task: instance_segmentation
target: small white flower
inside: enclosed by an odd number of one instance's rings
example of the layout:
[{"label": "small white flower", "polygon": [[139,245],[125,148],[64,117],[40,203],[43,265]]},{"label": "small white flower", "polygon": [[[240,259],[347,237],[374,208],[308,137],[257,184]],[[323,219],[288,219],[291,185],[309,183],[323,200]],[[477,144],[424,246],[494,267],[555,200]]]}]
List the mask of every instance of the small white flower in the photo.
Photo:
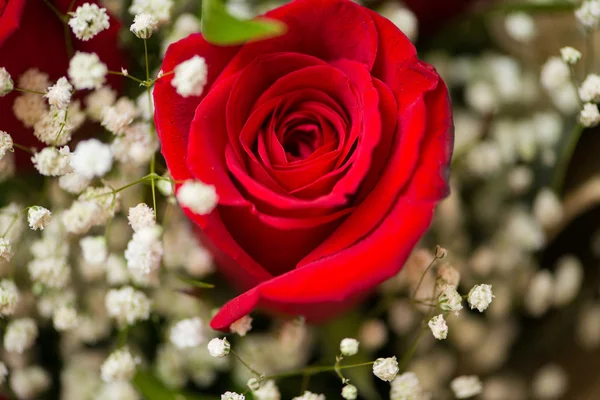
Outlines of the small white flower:
[{"label": "small white flower", "polygon": [[342,397],[347,400],[353,400],[357,399],[358,391],[355,385],[348,384],[343,387],[341,394]]},{"label": "small white flower", "polygon": [[42,259],[35,259],[29,262],[27,266],[31,281],[40,283],[50,288],[60,289],[65,287],[70,282],[71,272],[70,266],[67,263],[66,259],[60,258],[46,258]]},{"label": "small white flower", "polygon": [[149,14],[156,18],[160,23],[165,23],[169,22],[171,14],[171,10],[174,4],[173,0],[134,0],[128,11],[133,15],[145,13]]},{"label": "small white flower", "polygon": [[548,364],[545,365],[537,371],[533,379],[532,386],[532,391],[535,399],[547,399],[547,400],[564,398],[569,385],[569,378],[565,370],[557,364]]},{"label": "small white flower", "polygon": [[542,67],[541,76],[541,84],[549,91],[557,89],[561,87],[568,82],[570,75],[570,71],[568,65],[559,57],[550,57]]},{"label": "small white flower", "polygon": [[132,238],[128,243],[125,253],[125,257],[127,261],[127,265],[130,270],[139,272],[143,274],[148,274],[154,271],[158,270],[164,252],[162,242],[160,239],[162,231],[160,227],[153,226],[141,229],[133,234]]},{"label": "small white flower", "polygon": [[305,391],[302,396],[295,397],[291,400],[326,400],[325,395],[321,394],[314,393],[309,391]]},{"label": "small white flower", "polygon": [[71,17],[68,23],[76,37],[82,41],[86,41],[92,38],[102,31],[109,28],[110,25],[108,16],[105,8],[101,8],[97,5],[92,3],[84,3],[75,10],[75,12],[70,13]]},{"label": "small white flower", "polygon": [[230,351],[230,344],[226,338],[221,339],[215,338],[209,342],[207,346],[209,353],[212,357],[221,358],[226,356]]},{"label": "small white flower", "polygon": [[0,237],[0,258],[4,259],[8,263],[12,258],[14,254],[11,243],[8,239]]},{"label": "small white flower", "polygon": [[580,110],[579,120],[583,126],[588,127],[592,127],[597,126],[600,122],[600,112],[597,105],[593,103],[585,103],[581,111]]},{"label": "small white flower", "polygon": [[281,395],[279,390],[274,380],[268,380],[262,384],[260,388],[251,392],[256,400],[281,400]]},{"label": "small white flower", "polygon": [[49,87],[47,93],[43,96],[47,98],[50,105],[59,109],[63,109],[67,108],[71,99],[71,95],[73,90],[72,86],[65,77],[61,77],[56,83],[55,85]]},{"label": "small white flower", "polygon": [[395,356],[388,358],[378,358],[373,365],[373,374],[383,381],[391,381],[395,378],[399,371],[398,363]]},{"label": "small white flower", "polygon": [[245,400],[245,396],[242,394],[240,394],[233,392],[228,391],[221,395],[221,400]]},{"label": "small white flower", "polygon": [[8,279],[3,279],[0,283],[0,316],[8,316],[14,314],[20,295],[17,287],[13,281]]},{"label": "small white flower", "polygon": [[413,43],[417,38],[419,30],[418,22],[419,22],[415,14],[409,9],[396,2],[385,2],[379,10],[377,11],[382,15],[388,19],[402,31]]},{"label": "small white flower", "polygon": [[353,338],[344,338],[340,343],[340,350],[342,355],[347,356],[352,356],[358,353],[359,347],[359,341]]},{"label": "small white flower", "polygon": [[214,186],[205,184],[199,181],[189,180],[184,182],[182,186],[177,191],[176,198],[183,207],[189,208],[193,212],[200,215],[206,215],[213,211],[218,202],[218,197]]},{"label": "small white flower", "polygon": [[2,97],[6,95],[12,91],[14,87],[14,84],[10,75],[6,69],[7,68],[1,67],[0,68],[0,97]]},{"label": "small white flower", "polygon": [[174,77],[171,82],[172,86],[176,89],[177,93],[183,97],[200,96],[203,91],[207,81],[207,65],[204,58],[196,55],[191,58],[181,63],[174,68]]},{"label": "small white flower", "polygon": [[455,396],[459,399],[467,398],[475,396],[481,392],[483,387],[481,382],[477,376],[461,376],[452,380],[450,384],[452,390]]},{"label": "small white flower", "polygon": [[444,314],[440,314],[430,319],[428,325],[431,330],[434,337],[439,340],[442,340],[447,338],[448,331],[448,327],[443,315]]},{"label": "small white flower", "polygon": [[70,193],[75,194],[80,194],[84,190],[90,185],[91,180],[88,179],[74,172],[72,172],[59,177],[59,187],[64,190]]},{"label": "small white flower", "polygon": [[109,87],[107,85],[96,90],[88,95],[85,99],[86,112],[91,119],[95,121],[101,121],[104,109],[110,107],[115,103],[117,96],[116,92]]},{"label": "small white flower", "polygon": [[82,253],[83,258],[85,262],[90,264],[95,265],[101,264],[105,262],[108,256],[107,245],[106,240],[104,236],[87,236],[79,240],[79,242]]},{"label": "small white flower", "polygon": [[68,306],[61,306],[54,311],[53,316],[53,325],[57,331],[64,331],[72,329],[78,326],[78,316],[77,312],[74,307]]},{"label": "small white flower", "polygon": [[411,372],[406,372],[396,377],[391,383],[390,400],[421,400],[423,397],[423,390],[415,373]]},{"label": "small white flower", "polygon": [[50,85],[49,74],[42,72],[36,68],[30,68],[20,75],[18,79],[18,84],[17,86],[21,89],[23,89],[40,92],[44,92]]},{"label": "small white flower", "polygon": [[205,340],[203,323],[201,319],[197,317],[194,318],[186,319],[180,321],[172,327],[170,335],[170,340],[176,347],[181,348],[197,347]]},{"label": "small white flower", "polygon": [[47,209],[43,207],[39,206],[33,206],[28,209],[28,221],[29,227],[33,230],[43,230],[50,222],[52,217],[52,213]]},{"label": "small white flower", "polygon": [[514,12],[507,15],[504,22],[506,31],[510,36],[513,39],[518,42],[526,43],[532,40],[536,33],[535,23],[530,14],[523,12]]},{"label": "small white flower", "polygon": [[52,147],[47,147],[36,153],[34,155],[31,159],[35,167],[39,172],[41,174],[45,176],[61,176],[73,171],[70,164],[71,158],[70,148],[66,146],[59,149]]},{"label": "small white flower", "polygon": [[439,307],[444,311],[454,312],[456,315],[463,308],[462,303],[462,298],[455,288],[451,286],[446,286],[438,297]]},{"label": "small white flower", "polygon": [[133,121],[137,115],[137,110],[135,104],[129,99],[125,97],[121,97],[113,106],[105,108],[102,113],[101,124],[108,130],[116,135],[120,135],[125,133],[127,128]]},{"label": "small white flower", "polygon": [[[139,122],[125,127],[123,135],[116,136],[111,145],[111,148],[115,158],[123,164],[134,166],[146,166],[151,160],[153,155],[158,148],[158,142],[151,130],[150,124],[143,122]],[[157,185],[163,181],[156,181]]]},{"label": "small white flower", "polygon": [[136,206],[129,208],[128,219],[129,224],[135,232],[137,232],[145,228],[150,228],[156,226],[155,216],[153,210],[146,203],[141,203]]},{"label": "small white flower", "polygon": [[260,381],[256,378],[250,378],[247,383],[248,388],[253,391],[254,391],[258,390],[261,386],[261,385]]},{"label": "small white flower", "polygon": [[7,152],[12,152],[13,150],[13,142],[12,138],[8,133],[4,131],[0,131],[0,160],[4,157]]},{"label": "small white flower", "polygon": [[91,53],[77,52],[70,61],[68,72],[69,79],[75,87],[77,89],[99,89],[104,84],[108,70],[105,64],[101,62],[97,54]]},{"label": "small white flower", "polygon": [[458,286],[460,279],[460,274],[458,270],[448,263],[444,263],[436,270],[436,285],[440,288],[447,286],[456,288]]},{"label": "small white flower", "polygon": [[588,29],[594,29],[600,25],[600,1],[596,0],[586,0],[581,3],[581,5],[575,12],[575,16],[582,26]]},{"label": "small white flower", "polygon": [[136,290],[133,287],[127,286],[120,289],[113,289],[108,292],[105,299],[105,305],[109,316],[113,317],[122,325],[127,324],[132,325],[139,321],[146,320],[150,317],[151,301],[143,292]]},{"label": "small white flower", "polygon": [[578,62],[581,58],[582,55],[581,52],[574,48],[569,46],[567,46],[560,49],[561,57],[565,63],[570,64],[574,64]]},{"label": "small white flower", "polygon": [[491,285],[485,284],[481,284],[473,287],[469,292],[468,297],[468,301],[471,309],[475,308],[480,312],[485,311],[491,303],[494,296],[491,289]]},{"label": "small white flower", "polygon": [[600,102],[600,76],[595,74],[589,74],[582,83],[579,89],[579,93],[580,97],[583,102]]},{"label": "small white flower", "polygon": [[249,315],[245,315],[245,316],[237,320],[230,325],[230,331],[237,334],[242,337],[246,335],[252,328],[252,319]]},{"label": "small white flower", "polygon": [[35,93],[23,93],[14,100],[12,109],[15,116],[18,120],[22,122],[25,127],[32,128],[37,123],[48,110],[47,105],[43,97]]},{"label": "small white flower", "polygon": [[22,368],[16,368],[11,371],[11,375],[9,379],[10,387],[18,399],[39,399],[41,394],[51,385],[52,381],[49,373],[40,367],[38,366],[30,366]]},{"label": "small white flower", "polygon": [[102,365],[101,370],[101,376],[103,381],[108,383],[118,381],[127,381],[132,379],[135,374],[137,365],[140,361],[139,358],[133,356],[128,349],[124,348],[115,351],[109,355]]},{"label": "small white flower", "polygon": [[20,354],[31,347],[32,347],[38,335],[38,329],[34,320],[30,318],[22,318],[13,320],[7,325],[4,337],[4,347],[7,352],[15,352]]},{"label": "small white flower", "polygon": [[562,306],[566,305],[575,299],[575,297],[579,294],[584,277],[584,271],[581,261],[576,257],[571,255],[567,255],[560,258],[557,262],[555,270],[555,282],[553,303],[557,306]]},{"label": "small white flower", "polygon": [[112,153],[109,146],[96,139],[89,139],[84,141],[79,142],[71,158],[71,166],[75,172],[85,178],[91,179],[95,177],[101,177],[108,173],[112,167],[113,161]]},{"label": "small white flower", "polygon": [[145,13],[135,15],[133,24],[131,25],[130,29],[138,38],[142,39],[146,39],[150,38],[153,32],[157,29],[158,21],[151,14]]}]

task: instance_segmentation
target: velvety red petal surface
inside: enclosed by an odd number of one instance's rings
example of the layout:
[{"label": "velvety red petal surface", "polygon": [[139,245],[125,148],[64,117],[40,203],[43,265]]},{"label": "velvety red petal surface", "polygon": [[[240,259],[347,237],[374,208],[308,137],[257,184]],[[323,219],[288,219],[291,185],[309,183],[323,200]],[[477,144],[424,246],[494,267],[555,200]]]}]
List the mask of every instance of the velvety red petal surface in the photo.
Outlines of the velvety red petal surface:
[{"label": "velvety red petal surface", "polygon": [[165,72],[196,54],[205,58],[209,66],[209,81],[202,96],[181,98],[170,85],[171,75],[159,80],[155,88],[156,122],[164,156],[175,180],[197,179],[215,186],[220,204],[209,216],[199,216],[183,211],[202,228],[202,241],[211,248],[225,275],[246,292],[224,305],[210,324],[217,329],[226,329],[233,322],[258,307],[284,313],[301,314],[313,321],[324,320],[359,300],[372,288],[397,272],[430,223],[435,204],[448,193],[447,180],[453,133],[450,105],[446,87],[433,68],[418,60],[413,44],[394,25],[377,14],[346,0],[296,0],[267,14],[288,24],[286,35],[237,47],[213,47],[198,35],[191,36],[170,47],[162,67]]}]

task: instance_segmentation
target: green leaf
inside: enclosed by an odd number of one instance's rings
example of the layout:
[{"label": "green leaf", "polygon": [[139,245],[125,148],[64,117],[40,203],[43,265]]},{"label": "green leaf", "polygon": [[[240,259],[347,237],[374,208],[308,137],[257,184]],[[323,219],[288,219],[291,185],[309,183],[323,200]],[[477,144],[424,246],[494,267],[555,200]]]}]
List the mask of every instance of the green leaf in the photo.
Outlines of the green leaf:
[{"label": "green leaf", "polygon": [[[364,317],[356,312],[350,312],[320,328],[321,349],[325,358],[324,363],[334,364],[336,356],[339,355],[339,346],[342,339],[347,338],[357,337],[359,328]],[[369,400],[382,400],[375,387],[373,381],[373,375],[369,366],[346,369],[342,370],[344,377],[350,379],[350,382],[357,387],[359,393],[359,397]],[[341,365],[359,364],[372,361],[368,354],[359,348],[359,353],[353,356],[344,357]],[[343,387],[340,381],[340,390]]]},{"label": "green leaf", "polygon": [[212,289],[216,286],[213,284],[207,283],[197,280],[189,278],[186,277],[177,273],[176,274],[177,278],[184,282],[198,288]]},{"label": "green leaf", "polygon": [[206,395],[193,394],[181,392],[167,388],[151,373],[148,371],[139,370],[136,374],[133,380],[134,385],[146,400],[218,400],[218,397]]},{"label": "green leaf", "polygon": [[242,20],[230,15],[227,11],[225,6],[221,0],[202,0],[202,32],[204,37],[208,42],[219,45],[235,45],[243,43],[250,40],[258,40],[278,36],[286,32],[286,25],[279,21],[266,18],[259,18],[251,20]]}]

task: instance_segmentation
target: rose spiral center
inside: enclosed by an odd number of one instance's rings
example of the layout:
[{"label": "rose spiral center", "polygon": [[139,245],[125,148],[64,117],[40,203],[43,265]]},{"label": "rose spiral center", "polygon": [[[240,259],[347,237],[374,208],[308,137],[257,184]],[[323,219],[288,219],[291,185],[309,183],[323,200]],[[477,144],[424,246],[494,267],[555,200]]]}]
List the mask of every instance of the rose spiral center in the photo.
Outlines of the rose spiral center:
[{"label": "rose spiral center", "polygon": [[313,123],[302,123],[287,131],[284,135],[284,139],[282,144],[287,156],[288,160],[293,161],[305,159],[309,157],[316,149],[319,145],[318,141],[319,133],[319,127]]}]

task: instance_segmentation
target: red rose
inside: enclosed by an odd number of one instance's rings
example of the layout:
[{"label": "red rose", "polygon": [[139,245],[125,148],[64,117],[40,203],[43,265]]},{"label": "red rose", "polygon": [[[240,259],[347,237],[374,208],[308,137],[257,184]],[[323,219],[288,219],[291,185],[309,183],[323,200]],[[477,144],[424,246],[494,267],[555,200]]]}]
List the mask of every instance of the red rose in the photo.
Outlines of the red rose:
[{"label": "red rose", "polygon": [[171,85],[172,74],[158,81],[154,93],[156,109],[155,120],[164,156],[174,180],[196,179],[215,186],[219,199],[218,207],[208,215],[195,215],[188,209],[183,210],[198,225],[227,277],[247,291],[224,305],[211,322],[212,328],[223,329],[257,307],[303,316],[315,322],[332,316],[399,271],[417,241],[429,226],[436,203],[448,193],[447,177],[453,139],[453,127],[447,87],[432,67],[418,60],[413,45],[392,23],[373,12],[346,0],[297,0],[266,14],[287,24],[287,35],[238,47],[220,47],[209,44],[197,33],[169,47],[161,69],[166,72],[197,54],[207,59],[208,81],[202,96],[182,98]]},{"label": "red rose", "polygon": [[[64,26],[58,17],[43,0],[0,0],[0,66],[7,69],[16,85],[20,75],[32,67],[48,74],[52,83],[62,76],[66,76],[69,63],[69,58],[66,45]],[[110,16],[110,27],[88,41],[81,41],[71,35],[74,50],[97,53],[101,60],[112,70],[119,70],[125,65],[123,53],[117,48],[117,38],[120,27],[119,21]],[[16,143],[28,146],[38,146],[42,144],[34,137],[32,129],[26,128],[14,115],[12,107],[14,99],[18,96],[19,92],[14,92],[4,97],[0,97],[0,129],[12,135]],[[63,14],[67,12],[72,0],[49,0]],[[21,152],[16,152],[18,164],[29,163],[30,156]],[[113,75],[108,81],[116,89],[122,80]],[[93,0],[76,0],[72,10],[86,2],[97,3]]]}]

